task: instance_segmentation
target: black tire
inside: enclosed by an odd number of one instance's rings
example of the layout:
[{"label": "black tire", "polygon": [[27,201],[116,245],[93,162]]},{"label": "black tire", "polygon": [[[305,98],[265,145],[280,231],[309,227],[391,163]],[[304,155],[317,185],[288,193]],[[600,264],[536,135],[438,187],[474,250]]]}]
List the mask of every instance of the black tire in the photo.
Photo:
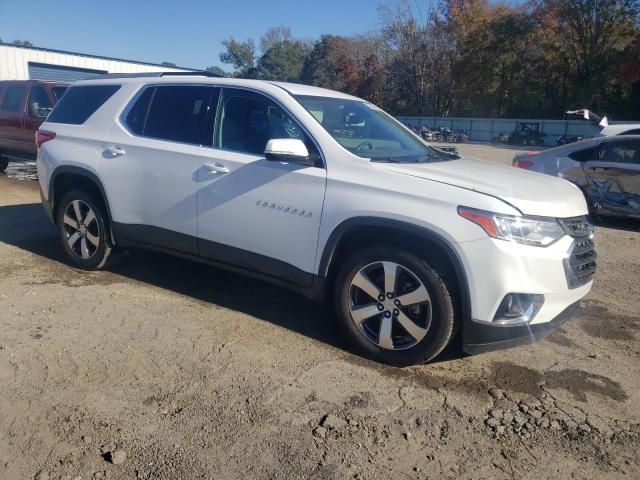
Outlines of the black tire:
[{"label": "black tire", "polygon": [[0,173],[6,172],[5,171],[8,166],[9,160],[8,158],[1,155],[0,156]]},{"label": "black tire", "polygon": [[[56,210],[56,219],[60,241],[67,256],[74,266],[86,270],[99,270],[105,267],[113,250],[110,239],[108,218],[102,203],[99,199],[90,193],[80,190],[72,190],[65,194],[61,200]],[[95,249],[88,258],[83,258],[77,244],[82,242],[82,236],[76,243],[73,248],[69,245],[70,233],[76,230],[65,223],[65,214],[76,200],[82,203],[85,215],[87,206],[95,214],[95,220],[86,229],[86,235],[90,234],[93,239],[97,238],[97,246],[90,244],[88,237],[84,239],[89,247]]]},{"label": "black tire", "polygon": [[[395,248],[382,246],[369,248],[351,255],[344,263],[337,275],[334,287],[334,303],[339,321],[344,331],[355,347],[366,357],[387,364],[398,366],[407,366],[427,362],[439,355],[451,341],[456,330],[453,298],[441,276],[424,260],[413,254]],[[410,348],[399,350],[393,350],[380,347],[361,332],[352,319],[350,309],[352,300],[351,293],[351,283],[355,275],[362,269],[378,262],[393,262],[410,271],[421,282],[428,292],[430,298],[431,322],[425,337]]]}]

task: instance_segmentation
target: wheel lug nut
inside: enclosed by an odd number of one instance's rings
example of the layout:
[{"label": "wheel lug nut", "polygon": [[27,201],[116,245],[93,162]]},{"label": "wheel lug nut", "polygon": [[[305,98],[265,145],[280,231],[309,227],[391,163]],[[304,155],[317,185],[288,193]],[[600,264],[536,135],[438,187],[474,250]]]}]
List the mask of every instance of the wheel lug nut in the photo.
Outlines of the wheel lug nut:
[{"label": "wheel lug nut", "polygon": [[393,312],[393,314],[396,316],[400,314],[398,313],[400,313],[398,309],[394,309]]},{"label": "wheel lug nut", "polygon": [[378,304],[377,307],[379,311],[382,311],[384,308],[382,304]]},{"label": "wheel lug nut", "polygon": [[391,312],[387,311],[386,311],[384,315],[385,315],[386,319],[387,318],[391,317]]},{"label": "wheel lug nut", "polygon": [[396,299],[394,302],[394,303],[396,306],[400,306],[400,302],[401,304],[400,300]]},{"label": "wheel lug nut", "polygon": [[393,294],[389,292],[390,293],[385,294],[387,295],[387,298],[391,299],[393,296]]},{"label": "wheel lug nut", "polygon": [[382,295],[379,295],[378,300],[380,301],[384,301],[384,295],[380,294]]}]

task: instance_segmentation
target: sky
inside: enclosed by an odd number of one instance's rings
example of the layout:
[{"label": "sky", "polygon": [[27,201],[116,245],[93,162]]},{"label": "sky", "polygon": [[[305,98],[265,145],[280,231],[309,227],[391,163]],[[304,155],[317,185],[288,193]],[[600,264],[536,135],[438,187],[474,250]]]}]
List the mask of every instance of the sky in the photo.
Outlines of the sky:
[{"label": "sky", "polygon": [[211,65],[225,66],[219,61],[222,40],[232,36],[238,40],[253,38],[258,46],[260,37],[270,27],[282,25],[290,27],[294,37],[316,39],[323,33],[342,34],[366,33],[379,27],[378,4],[394,4],[393,0],[162,0],[0,0],[0,37],[3,41],[26,40],[39,47],[156,63],[167,61],[183,67],[203,69]]}]

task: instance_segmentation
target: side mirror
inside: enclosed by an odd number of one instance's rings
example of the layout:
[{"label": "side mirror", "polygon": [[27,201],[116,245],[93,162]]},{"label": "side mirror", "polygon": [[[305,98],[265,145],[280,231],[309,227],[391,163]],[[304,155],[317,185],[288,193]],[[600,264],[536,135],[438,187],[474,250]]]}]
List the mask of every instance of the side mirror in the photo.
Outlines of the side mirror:
[{"label": "side mirror", "polygon": [[49,115],[53,108],[40,107],[37,101],[29,104],[29,115],[34,118],[45,118]]},{"label": "side mirror", "polygon": [[285,138],[287,139],[272,139],[268,141],[264,153],[266,159],[270,161],[288,162],[309,165],[313,165],[314,163],[312,159],[310,159],[309,153],[303,141],[298,139]]}]

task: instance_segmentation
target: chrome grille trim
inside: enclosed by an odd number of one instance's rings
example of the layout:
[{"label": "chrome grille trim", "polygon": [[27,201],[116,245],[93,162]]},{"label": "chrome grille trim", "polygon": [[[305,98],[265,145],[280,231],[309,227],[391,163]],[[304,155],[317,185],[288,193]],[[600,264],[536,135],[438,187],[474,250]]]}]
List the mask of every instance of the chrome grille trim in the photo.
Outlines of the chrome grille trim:
[{"label": "chrome grille trim", "polygon": [[566,234],[574,238],[592,237],[594,230],[593,225],[589,222],[588,217],[584,216],[576,217],[561,219],[557,220],[564,230]]},{"label": "chrome grille trim", "polygon": [[567,234],[575,239],[563,263],[568,285],[570,289],[578,288],[590,282],[597,267],[597,255],[593,239],[594,231],[593,226],[589,221],[587,216],[563,219],[559,219],[558,221]]}]

